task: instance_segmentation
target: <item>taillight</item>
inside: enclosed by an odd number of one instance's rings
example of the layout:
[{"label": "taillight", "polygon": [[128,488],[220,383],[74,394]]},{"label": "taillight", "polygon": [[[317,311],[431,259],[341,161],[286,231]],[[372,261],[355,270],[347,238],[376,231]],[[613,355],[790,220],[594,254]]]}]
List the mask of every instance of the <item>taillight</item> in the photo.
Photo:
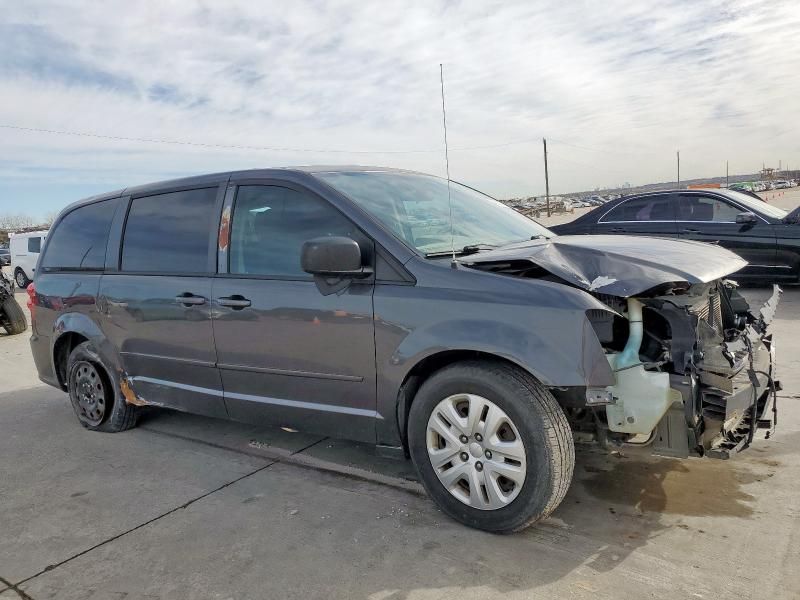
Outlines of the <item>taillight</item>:
[{"label": "taillight", "polygon": [[30,282],[27,288],[27,292],[28,296],[27,306],[31,314],[31,319],[34,319],[35,307],[37,304],[37,297],[34,283]]}]

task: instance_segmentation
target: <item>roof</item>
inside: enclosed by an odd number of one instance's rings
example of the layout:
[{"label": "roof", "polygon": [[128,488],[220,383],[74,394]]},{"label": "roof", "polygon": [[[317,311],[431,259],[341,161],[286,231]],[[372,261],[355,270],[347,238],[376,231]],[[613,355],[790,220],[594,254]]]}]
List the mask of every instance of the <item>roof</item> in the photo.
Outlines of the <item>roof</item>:
[{"label": "roof", "polygon": [[419,172],[388,167],[357,165],[312,165],[306,166],[280,167],[231,171],[214,173],[154,182],[120,189],[82,199],[68,205],[64,210],[71,210],[79,206],[126,195],[140,195],[157,190],[188,188],[197,186],[218,184],[230,178],[245,178],[249,176],[257,178],[281,177],[291,173],[301,178],[323,173],[348,172],[385,172],[411,174],[425,174]]}]

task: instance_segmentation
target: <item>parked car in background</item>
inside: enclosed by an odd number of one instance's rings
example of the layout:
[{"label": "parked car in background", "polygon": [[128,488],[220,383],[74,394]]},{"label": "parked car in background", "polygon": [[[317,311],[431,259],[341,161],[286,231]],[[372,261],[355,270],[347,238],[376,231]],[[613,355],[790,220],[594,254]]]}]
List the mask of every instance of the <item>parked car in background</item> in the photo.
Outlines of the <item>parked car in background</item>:
[{"label": "parked car in background", "polygon": [[48,231],[36,231],[23,233],[11,234],[9,240],[10,258],[12,273],[17,286],[25,289],[33,279],[35,274],[37,264],[43,243],[47,235]]},{"label": "parked car in background", "polygon": [[0,266],[9,266],[11,261],[10,256],[10,250],[7,248],[0,248]]},{"label": "parked car in background", "polygon": [[616,234],[666,237],[716,243],[738,254],[749,263],[737,274],[736,279],[775,282],[796,282],[800,280],[800,225],[796,224],[796,210],[789,215],[783,210],[739,192],[721,189],[705,190],[670,190],[627,196],[591,211],[568,223],[553,226],[552,230],[561,235],[582,234]]},{"label": "parked car in background", "polygon": [[[766,331],[778,300],[778,290],[760,313],[751,313],[743,296],[721,279],[745,263],[726,249],[688,241],[609,236],[559,236],[476,190],[420,173],[368,167],[238,171],[158,183],[98,196],[65,208],[52,227],[29,295],[32,319],[31,348],[41,380],[67,392],[79,422],[89,430],[116,432],[135,426],[141,406],[163,407],[252,423],[264,423],[370,443],[399,457],[409,454],[427,491],[447,515],[471,526],[495,532],[517,531],[550,514],[566,495],[574,469],[573,433],[672,457],[705,456],[727,458],[750,445],[757,428],[771,426],[774,413],[771,338]],[[724,493],[710,480],[697,483],[706,499]]]}]

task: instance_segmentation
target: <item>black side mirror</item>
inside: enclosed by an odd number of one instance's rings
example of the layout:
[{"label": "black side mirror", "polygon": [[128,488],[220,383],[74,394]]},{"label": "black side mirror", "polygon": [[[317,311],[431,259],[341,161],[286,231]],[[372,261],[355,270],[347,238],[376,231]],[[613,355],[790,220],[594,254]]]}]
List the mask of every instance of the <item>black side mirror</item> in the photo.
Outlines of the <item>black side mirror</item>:
[{"label": "black side mirror", "polygon": [[373,270],[363,266],[362,253],[359,244],[354,240],[348,237],[332,236],[312,239],[304,243],[301,252],[301,266],[303,270],[311,274],[326,277],[341,277],[345,278],[364,277],[370,275]]},{"label": "black side mirror", "polygon": [[737,214],[735,222],[738,224],[749,224],[756,223],[757,219],[756,215],[752,212],[743,212],[738,214]]}]

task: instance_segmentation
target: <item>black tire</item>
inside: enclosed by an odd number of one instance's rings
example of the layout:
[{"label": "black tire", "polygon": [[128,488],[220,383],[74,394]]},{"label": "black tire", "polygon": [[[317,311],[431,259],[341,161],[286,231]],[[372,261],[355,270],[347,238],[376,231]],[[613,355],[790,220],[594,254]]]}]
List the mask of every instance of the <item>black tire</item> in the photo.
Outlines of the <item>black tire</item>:
[{"label": "black tire", "polygon": [[[497,533],[509,533],[521,530],[550,515],[564,498],[571,482],[575,460],[573,436],[567,419],[554,397],[534,378],[523,370],[501,362],[483,361],[468,361],[447,367],[437,372],[424,382],[413,401],[409,414],[408,435],[410,453],[424,487],[439,507],[451,517],[471,527]],[[518,430],[526,455],[526,470],[525,479],[517,496],[505,506],[492,510],[474,508],[456,498],[440,481],[431,464],[426,444],[428,419],[440,401],[452,395],[464,393],[478,395],[492,402],[505,412]]]},{"label": "black tire", "polygon": [[27,328],[27,320],[22,309],[14,297],[9,297],[4,300],[0,306],[0,322],[9,335],[14,335],[23,333]]},{"label": "black tire", "polygon": [[16,286],[25,290],[31,282],[25,273],[21,268],[17,268],[14,275]]},{"label": "black tire", "polygon": [[[86,428],[94,431],[111,432],[120,432],[135,427],[138,416],[138,408],[125,402],[120,391],[104,365],[92,343],[88,341],[80,344],[73,349],[68,358],[66,372],[69,397],[78,420]],[[81,379],[87,371],[90,376],[93,370],[97,377],[91,377],[90,383],[97,385],[98,399],[102,392],[102,417],[93,420],[86,412],[80,396],[85,391],[81,386],[90,382],[88,381],[81,383]]]}]

